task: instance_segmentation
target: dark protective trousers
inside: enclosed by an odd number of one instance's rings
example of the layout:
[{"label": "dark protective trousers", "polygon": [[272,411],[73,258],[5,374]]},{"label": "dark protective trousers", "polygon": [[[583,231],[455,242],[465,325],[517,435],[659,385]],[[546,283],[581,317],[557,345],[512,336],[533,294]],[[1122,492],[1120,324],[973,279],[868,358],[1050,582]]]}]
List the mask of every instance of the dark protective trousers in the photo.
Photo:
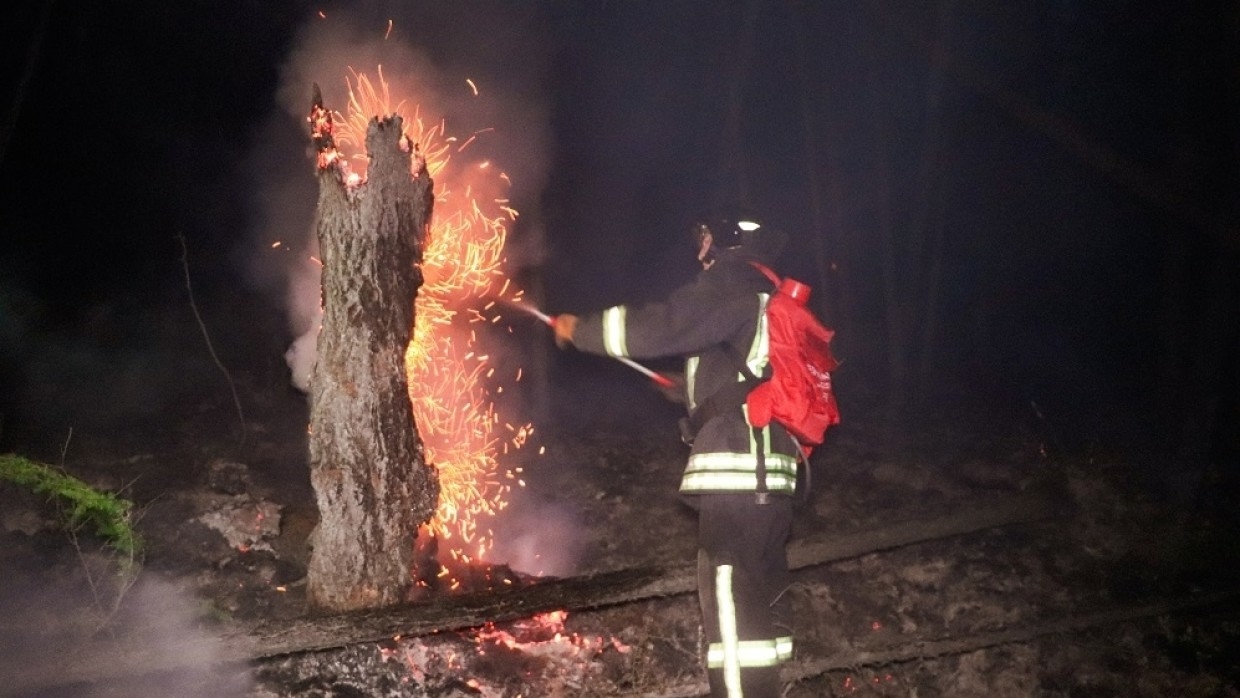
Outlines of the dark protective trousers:
[{"label": "dark protective trousers", "polygon": [[781,694],[778,665],[790,658],[792,650],[790,600],[786,592],[790,582],[785,548],[790,536],[793,516],[791,497],[770,495],[766,504],[758,504],[753,493],[705,494],[698,497],[699,525],[698,588],[708,646],[707,668],[713,698],[778,698]]}]

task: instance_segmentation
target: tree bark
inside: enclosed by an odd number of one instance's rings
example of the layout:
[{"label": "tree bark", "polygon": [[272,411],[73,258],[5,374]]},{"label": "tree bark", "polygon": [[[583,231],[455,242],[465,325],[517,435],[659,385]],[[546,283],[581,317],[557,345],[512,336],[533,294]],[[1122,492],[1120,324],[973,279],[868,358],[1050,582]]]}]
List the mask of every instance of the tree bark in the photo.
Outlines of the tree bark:
[{"label": "tree bark", "polygon": [[365,136],[369,162],[365,184],[349,184],[347,164],[334,150],[330,115],[318,105],[315,138],[320,151],[317,229],[322,259],[323,322],[317,344],[317,362],[312,373],[309,448],[311,477],[320,515],[308,569],[308,602],[315,609],[335,612],[387,606],[403,601],[410,587],[412,558],[418,527],[433,514],[439,493],[435,473],[427,464],[412,416],[404,357],[413,330],[415,297],[422,280],[417,266],[432,206],[432,184],[424,164],[412,175],[413,145],[404,137],[400,115],[371,120]]}]

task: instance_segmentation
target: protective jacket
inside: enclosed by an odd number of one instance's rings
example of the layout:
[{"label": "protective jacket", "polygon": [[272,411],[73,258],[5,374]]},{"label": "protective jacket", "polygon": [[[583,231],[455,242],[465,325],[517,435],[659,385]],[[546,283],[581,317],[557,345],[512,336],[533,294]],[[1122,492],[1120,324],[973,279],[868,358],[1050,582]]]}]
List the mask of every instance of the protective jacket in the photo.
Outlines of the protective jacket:
[{"label": "protective jacket", "polygon": [[[764,312],[771,293],[771,283],[747,262],[757,257],[748,248],[722,249],[714,264],[700,273],[694,281],[674,291],[665,301],[638,306],[621,305],[580,317],[572,340],[579,350],[636,360],[676,355],[685,357],[685,405],[692,411],[727,384],[745,380],[737,362],[743,360],[755,376],[762,376],[768,364],[768,340]],[[766,488],[773,494],[792,494],[796,484],[796,445],[781,426],[773,424],[755,434],[746,421],[743,404],[717,413],[697,432],[679,489],[686,495],[754,492],[758,486],[759,447],[764,461]]]}]

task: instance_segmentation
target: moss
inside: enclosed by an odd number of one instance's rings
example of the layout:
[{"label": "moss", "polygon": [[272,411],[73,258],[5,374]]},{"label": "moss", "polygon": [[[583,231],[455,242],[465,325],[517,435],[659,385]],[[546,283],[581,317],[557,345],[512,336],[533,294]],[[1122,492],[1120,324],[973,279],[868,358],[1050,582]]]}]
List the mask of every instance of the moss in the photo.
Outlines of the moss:
[{"label": "moss", "polygon": [[132,526],[133,503],[111,493],[98,491],[80,480],[46,465],[12,454],[0,454],[0,480],[6,480],[55,500],[67,530],[74,530],[87,525],[110,546],[127,558],[137,557],[142,547],[142,539]]}]

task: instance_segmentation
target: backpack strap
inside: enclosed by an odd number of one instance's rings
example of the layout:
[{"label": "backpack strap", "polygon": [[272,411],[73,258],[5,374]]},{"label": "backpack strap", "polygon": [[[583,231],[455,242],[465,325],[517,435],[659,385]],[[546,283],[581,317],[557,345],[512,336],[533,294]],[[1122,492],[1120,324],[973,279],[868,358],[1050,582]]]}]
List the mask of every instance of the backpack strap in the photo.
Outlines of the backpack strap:
[{"label": "backpack strap", "polygon": [[728,384],[708,397],[693,409],[686,418],[681,420],[682,437],[686,443],[691,443],[703,426],[712,419],[744,404],[749,392],[766,378],[755,375],[736,350],[729,345],[723,345],[723,349],[740,373],[745,376],[744,380]]},{"label": "backpack strap", "polygon": [[763,428],[753,426],[751,429],[754,439],[757,459],[756,470],[756,481],[755,500],[758,505],[768,504],[769,491],[767,485],[765,455],[765,447],[763,437]]},{"label": "backpack strap", "polygon": [[779,288],[782,282],[779,276],[769,267],[755,260],[750,260],[749,264],[760,272],[770,280],[777,290]]}]

